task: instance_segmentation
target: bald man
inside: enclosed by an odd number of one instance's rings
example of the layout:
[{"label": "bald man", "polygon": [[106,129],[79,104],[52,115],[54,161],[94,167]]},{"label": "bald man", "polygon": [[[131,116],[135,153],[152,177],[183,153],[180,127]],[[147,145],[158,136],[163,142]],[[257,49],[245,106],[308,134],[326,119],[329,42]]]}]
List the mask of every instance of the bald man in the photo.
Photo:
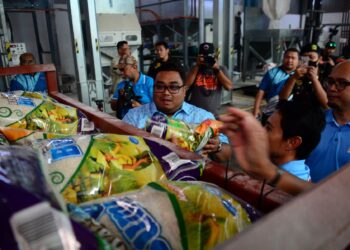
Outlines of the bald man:
[{"label": "bald man", "polygon": [[327,96],[329,109],[325,111],[326,119],[326,126],[322,133],[320,142],[310,155],[306,162],[311,171],[311,178],[313,182],[317,182],[323,179],[339,169],[346,164],[350,162],[350,61],[346,61],[335,66],[330,74],[326,85],[327,87]]},{"label": "bald man", "polygon": [[[10,91],[20,90],[34,92],[47,92],[47,85],[45,75],[43,72],[38,72],[34,74],[24,74],[16,75],[10,82]],[[20,57],[20,66],[34,65],[35,63],[35,59],[32,53],[23,53]]]}]

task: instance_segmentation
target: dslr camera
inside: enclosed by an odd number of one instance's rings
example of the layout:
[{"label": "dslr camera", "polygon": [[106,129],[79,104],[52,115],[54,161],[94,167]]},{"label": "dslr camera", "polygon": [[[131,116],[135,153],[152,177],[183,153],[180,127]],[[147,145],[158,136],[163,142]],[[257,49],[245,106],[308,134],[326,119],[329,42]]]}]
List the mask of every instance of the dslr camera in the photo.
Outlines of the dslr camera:
[{"label": "dslr camera", "polygon": [[205,55],[204,58],[204,63],[209,67],[213,67],[213,65],[214,65],[216,61],[214,56],[210,55]]},{"label": "dslr camera", "polygon": [[201,43],[199,49],[199,54],[203,55],[204,60],[204,64],[209,67],[212,67],[215,63],[216,62],[215,58],[215,54],[214,45],[211,43]]}]

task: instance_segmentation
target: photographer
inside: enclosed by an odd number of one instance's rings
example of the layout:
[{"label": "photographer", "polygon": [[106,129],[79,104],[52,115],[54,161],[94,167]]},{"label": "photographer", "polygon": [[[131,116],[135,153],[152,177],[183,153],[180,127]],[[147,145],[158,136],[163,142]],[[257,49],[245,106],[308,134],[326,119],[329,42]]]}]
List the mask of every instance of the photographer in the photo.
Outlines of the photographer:
[{"label": "photographer", "polygon": [[198,54],[196,65],[191,69],[186,78],[186,85],[189,89],[188,98],[188,102],[194,105],[202,108],[213,113],[216,117],[219,113],[219,109],[221,104],[221,98],[222,88],[225,88],[227,90],[232,90],[233,84],[227,74],[227,69],[223,66],[219,65],[214,55],[214,45],[211,43],[202,43],[199,48],[199,56]]},{"label": "photographer", "polygon": [[138,71],[136,59],[132,56],[128,55],[124,55],[124,56],[120,58],[118,67],[123,74],[124,81],[121,81],[118,85],[115,91],[111,101],[111,108],[116,111],[116,115],[118,119],[122,119],[129,109],[140,106],[143,104],[152,102],[153,94],[153,79],[145,75]]},{"label": "photographer", "polygon": [[319,80],[318,72],[319,52],[319,47],[315,44],[308,44],[302,48],[301,53],[301,58],[300,63],[295,72],[287,81],[283,87],[279,95],[279,99],[288,99],[292,93],[293,99],[305,102],[318,102],[322,108],[327,108],[327,97],[326,93]]}]

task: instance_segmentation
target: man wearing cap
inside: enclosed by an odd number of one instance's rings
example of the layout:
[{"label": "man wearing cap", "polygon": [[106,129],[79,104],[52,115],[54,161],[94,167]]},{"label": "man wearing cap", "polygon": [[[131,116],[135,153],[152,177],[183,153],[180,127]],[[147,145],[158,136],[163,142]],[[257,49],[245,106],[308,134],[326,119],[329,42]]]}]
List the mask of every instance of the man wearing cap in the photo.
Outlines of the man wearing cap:
[{"label": "man wearing cap", "polygon": [[[261,117],[263,123],[267,120],[268,116],[272,114],[278,102],[278,95],[286,81],[294,71],[298,64],[299,53],[297,49],[293,48],[288,48],[284,53],[283,61],[281,66],[275,67],[268,71],[264,76],[261,82],[260,81],[259,89],[256,95],[254,104],[253,115],[256,117]],[[262,100],[265,95],[268,104],[261,113],[260,109],[260,105]]]},{"label": "man wearing cap", "polygon": [[150,103],[153,98],[153,79],[150,77],[145,75],[138,71],[137,62],[133,56],[129,55],[125,55],[120,58],[119,63],[119,69],[123,74],[124,80],[119,83],[113,95],[111,102],[111,106],[112,110],[116,110],[116,114],[117,118],[122,119],[129,109],[140,106],[143,104]]},{"label": "man wearing cap", "polygon": [[334,53],[336,49],[336,43],[333,41],[328,41],[325,46],[320,57],[319,64],[319,70],[320,70],[319,74],[321,82],[327,78],[335,64],[336,64],[336,58],[334,55]]},{"label": "man wearing cap", "polygon": [[309,102],[318,103],[323,108],[327,108],[327,96],[325,91],[320,81],[319,76],[318,61],[319,63],[319,47],[315,44],[307,44],[302,48],[301,53],[301,62],[295,71],[295,73],[287,80],[280,93],[279,96],[280,99],[289,99],[291,95],[294,100],[299,100],[305,102]]},{"label": "man wearing cap", "polygon": [[194,105],[202,108],[212,113],[216,116],[219,115],[219,110],[221,102],[221,98],[222,88],[225,88],[227,90],[232,90],[233,84],[228,76],[227,71],[225,67],[220,65],[216,59],[214,53],[214,45],[211,43],[202,43],[200,46],[198,55],[196,65],[191,69],[186,78],[186,85],[189,89],[188,102]]},{"label": "man wearing cap", "polygon": [[117,57],[112,60],[111,67],[112,87],[110,91],[110,93],[114,94],[117,85],[121,80],[122,82],[122,72],[119,71],[118,64],[121,57],[125,55],[130,55],[130,49],[127,41],[119,41],[117,44]]}]

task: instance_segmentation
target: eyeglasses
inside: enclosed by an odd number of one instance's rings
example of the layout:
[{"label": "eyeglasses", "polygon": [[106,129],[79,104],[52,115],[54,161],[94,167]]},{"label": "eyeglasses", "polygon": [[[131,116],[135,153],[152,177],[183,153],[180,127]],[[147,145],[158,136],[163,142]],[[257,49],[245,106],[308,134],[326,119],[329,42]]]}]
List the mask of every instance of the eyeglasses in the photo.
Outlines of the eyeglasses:
[{"label": "eyeglasses", "polygon": [[164,93],[166,89],[167,90],[172,94],[178,94],[180,89],[186,85],[180,85],[182,86],[176,85],[172,85],[168,86],[161,84],[155,84],[154,87],[154,92],[157,93]]},{"label": "eyeglasses", "polygon": [[336,85],[335,86],[338,91],[342,91],[343,90],[348,86],[350,86],[350,81],[344,80],[337,80],[330,78],[326,80],[325,83],[326,88],[330,88],[332,85]]}]

